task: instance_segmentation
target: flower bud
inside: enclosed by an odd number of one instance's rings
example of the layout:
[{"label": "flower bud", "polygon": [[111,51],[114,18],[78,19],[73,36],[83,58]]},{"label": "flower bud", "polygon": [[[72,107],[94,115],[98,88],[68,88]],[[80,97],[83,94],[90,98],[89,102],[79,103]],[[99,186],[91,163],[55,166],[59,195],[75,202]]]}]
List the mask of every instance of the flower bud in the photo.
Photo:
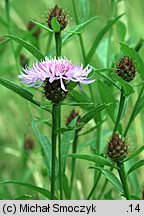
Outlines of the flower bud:
[{"label": "flower bud", "polygon": [[121,58],[119,62],[116,66],[116,68],[115,73],[124,80],[128,82],[134,79],[135,75],[136,75],[136,71],[135,66],[133,63],[132,59],[131,59],[127,56],[125,56]]},{"label": "flower bud", "polygon": [[68,22],[67,14],[66,14],[64,10],[57,5],[55,5],[54,8],[51,9],[48,14],[47,24],[49,27],[49,28],[53,30],[51,23],[52,19],[55,17],[56,17],[58,22],[60,25],[60,29],[62,30],[67,26]]},{"label": "flower bud", "polygon": [[128,146],[125,142],[125,139],[124,141],[120,138],[118,134],[114,133],[116,134],[113,134],[109,142],[108,143],[107,154],[111,160],[112,159],[115,162],[120,162],[127,156],[128,152]]}]

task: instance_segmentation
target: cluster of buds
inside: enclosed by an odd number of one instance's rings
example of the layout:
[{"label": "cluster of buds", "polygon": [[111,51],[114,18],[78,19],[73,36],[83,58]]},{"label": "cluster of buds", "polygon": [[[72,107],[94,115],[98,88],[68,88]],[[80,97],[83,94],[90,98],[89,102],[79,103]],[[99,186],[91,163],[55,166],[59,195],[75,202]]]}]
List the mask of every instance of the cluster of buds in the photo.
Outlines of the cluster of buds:
[{"label": "cluster of buds", "polygon": [[109,158],[115,162],[119,162],[123,161],[126,157],[128,153],[128,146],[125,141],[125,140],[123,141],[118,134],[114,133],[111,138],[109,142],[108,143],[107,154],[109,157]]},{"label": "cluster of buds", "polygon": [[66,28],[67,24],[68,24],[68,20],[67,13],[61,8],[57,5],[55,5],[54,8],[50,9],[49,13],[48,14],[47,24],[49,28],[53,30],[51,23],[52,19],[55,17],[56,17],[58,22],[60,26],[60,30],[64,30],[62,29]]},{"label": "cluster of buds", "polygon": [[116,68],[115,73],[124,80],[128,82],[133,80],[136,74],[136,69],[134,64],[133,63],[132,59],[131,59],[127,56],[125,56],[121,58],[119,62],[116,66]]}]

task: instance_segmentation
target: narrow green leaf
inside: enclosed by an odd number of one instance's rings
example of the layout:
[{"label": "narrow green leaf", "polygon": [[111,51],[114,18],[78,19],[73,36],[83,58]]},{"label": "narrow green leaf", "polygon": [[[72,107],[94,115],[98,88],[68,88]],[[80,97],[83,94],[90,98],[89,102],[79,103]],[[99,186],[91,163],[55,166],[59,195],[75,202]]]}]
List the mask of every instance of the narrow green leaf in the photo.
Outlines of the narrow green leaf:
[{"label": "narrow green leaf", "polygon": [[94,162],[99,166],[104,166],[104,165],[108,166],[112,166],[111,162],[106,158],[98,155],[93,155],[79,154],[75,153],[77,154],[71,154],[67,155],[67,157],[71,157],[73,158],[80,159],[92,162]]},{"label": "narrow green leaf", "polygon": [[85,27],[96,19],[98,18],[98,16],[94,16],[96,17],[93,17],[86,21],[80,24],[75,26],[71,29],[70,30],[70,31],[64,34],[62,38],[62,41],[63,43],[68,39],[76,34],[79,34],[80,32],[80,31],[84,30]]},{"label": "narrow green leaf", "polygon": [[129,174],[136,170],[144,165],[144,160],[141,160],[139,161],[132,166],[128,171],[127,174]]},{"label": "narrow green leaf", "polygon": [[25,89],[24,89],[12,82],[11,82],[8,80],[1,78],[0,79],[0,84],[4,86],[17,94],[29,101],[38,106],[40,106],[40,103],[39,102],[34,100],[33,98],[33,94],[28,91]]},{"label": "narrow green leaf", "polygon": [[[52,148],[51,143],[48,138],[41,133],[40,132],[37,126],[40,123],[39,120],[33,120],[32,123],[32,127],[35,135],[40,144],[43,154],[46,167],[47,167],[49,177],[51,178],[51,171],[52,163],[51,165],[52,157]],[[58,172],[58,165],[56,160],[56,175]]]},{"label": "narrow green leaf", "polygon": [[144,146],[141,147],[130,156],[123,161],[125,162],[132,159],[133,158],[134,158],[138,155],[143,151],[144,151]]},{"label": "narrow green leaf", "polygon": [[27,50],[40,61],[40,60],[44,59],[45,56],[40,52],[41,51],[37,49],[37,48],[26,41],[16,36],[12,35],[5,35],[5,37],[7,37],[15,41]]},{"label": "narrow green leaf", "polygon": [[94,41],[92,46],[89,51],[87,57],[87,62],[91,62],[90,61],[94,54],[96,49],[98,46],[103,37],[112,27],[124,14],[121,14],[121,15],[112,20],[108,21],[108,23],[97,35]]},{"label": "narrow green leaf", "polygon": [[119,42],[121,47],[121,51],[126,55],[130,57],[133,61],[137,68],[137,70],[140,75],[143,80],[144,78],[144,65],[143,61],[138,53],[139,52],[136,52],[134,48],[131,47],[127,44],[123,42]]},{"label": "narrow green leaf", "polygon": [[132,86],[127,82],[121,78],[115,73],[114,72],[110,74],[111,79],[115,82],[118,82],[119,83],[122,88],[123,86],[124,92],[125,97],[129,96],[130,94],[134,93],[134,90]]},{"label": "narrow green leaf", "polygon": [[14,184],[23,186],[28,188],[34,190],[34,191],[39,193],[46,197],[46,198],[51,199],[51,193],[47,190],[40,187],[38,187],[34,185],[23,182],[15,181],[2,181],[4,182],[0,182],[0,184]]},{"label": "narrow green leaf", "polygon": [[118,178],[110,171],[106,169],[99,167],[94,167],[94,169],[97,169],[102,172],[102,173],[108,180],[110,182],[118,189],[120,193],[123,193],[123,188]]},{"label": "narrow green leaf", "polygon": [[53,17],[51,21],[51,25],[54,32],[56,33],[60,32],[60,25],[58,21],[57,22],[57,17]]},{"label": "narrow green leaf", "polygon": [[98,86],[101,97],[103,103],[107,103],[105,104],[111,103],[106,109],[109,115],[114,122],[115,120],[114,114],[115,116],[116,103],[115,99],[112,93],[111,92],[110,88],[103,83],[105,82],[98,81]]},{"label": "narrow green leaf", "polygon": [[92,109],[81,117],[81,122],[82,124],[86,124],[87,123],[97,115],[100,113],[98,112],[100,112],[104,109],[110,105],[111,104],[102,104],[100,105],[99,105]]},{"label": "narrow green leaf", "polygon": [[42,24],[33,20],[30,20],[39,27],[51,33],[53,33],[53,30]]},{"label": "narrow green leaf", "polygon": [[[72,90],[72,92],[70,92],[70,94],[72,98],[72,100],[73,98],[75,102],[76,101],[78,103],[90,103],[91,105],[91,101],[87,94],[83,92],[79,92],[75,90]],[[86,110],[89,110],[89,107],[87,106],[80,105],[80,107]]]}]

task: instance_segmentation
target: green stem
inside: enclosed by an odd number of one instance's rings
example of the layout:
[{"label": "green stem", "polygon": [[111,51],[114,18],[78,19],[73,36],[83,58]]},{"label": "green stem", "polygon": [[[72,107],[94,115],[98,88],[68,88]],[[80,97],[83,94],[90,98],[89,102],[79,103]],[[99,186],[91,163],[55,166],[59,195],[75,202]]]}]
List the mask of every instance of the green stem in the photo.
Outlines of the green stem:
[{"label": "green stem", "polygon": [[[60,197],[61,201],[63,199],[62,184],[62,159],[61,154],[62,156],[61,149],[61,135],[59,132],[58,139],[58,152],[59,168],[59,181],[60,193]],[[61,55],[61,50],[62,46],[60,45],[62,45],[61,40],[61,32],[57,32],[59,33],[55,33],[55,37],[56,49],[56,58],[60,57]],[[61,125],[61,106],[59,103],[58,108],[57,112],[58,110],[57,116],[58,114],[58,125],[57,129],[60,129]]]},{"label": "green stem", "polygon": [[[59,159],[59,179],[60,193],[60,200],[64,199],[63,198],[62,187],[62,159],[61,154],[62,156],[61,147],[61,135],[59,132],[58,139],[58,145]],[[58,116],[58,129],[61,128],[61,106],[59,103]]]},{"label": "green stem", "polygon": [[144,88],[143,86],[139,94],[139,95],[135,104],[132,112],[127,125],[123,136],[126,137],[127,134],[131,124],[134,119],[135,113],[139,102],[143,93],[144,89]]},{"label": "green stem", "polygon": [[57,132],[57,116],[58,118],[57,113],[59,112],[57,112],[59,108],[59,105],[57,104],[53,104],[52,111],[52,166],[51,181],[51,200],[55,199],[54,198],[55,188],[55,167],[56,153],[56,149],[57,135],[56,130]]},{"label": "green stem", "polygon": [[56,49],[56,56],[57,58],[61,56],[61,47],[62,49],[61,44],[62,44],[61,41],[61,32],[57,32],[59,33],[55,33],[55,37]]},{"label": "green stem", "polygon": [[[74,182],[75,166],[76,160],[75,158],[72,158],[72,165],[71,172],[70,187],[70,199],[72,195],[73,184]],[[76,153],[77,149],[78,137],[78,132],[76,129],[75,134],[72,150],[72,153]]]},{"label": "green stem", "polygon": [[123,162],[119,162],[117,163],[118,171],[122,184],[125,196],[127,200],[130,200],[131,198],[128,187],[127,180],[126,176]]},{"label": "green stem", "polygon": [[122,87],[121,92],[120,101],[119,108],[118,112],[117,117],[113,131],[113,134],[117,131],[121,118],[124,106],[125,100],[124,91]]},{"label": "green stem", "polygon": [[95,190],[95,188],[96,188],[98,183],[101,176],[101,172],[98,172],[98,174],[96,178],[95,177],[95,182],[93,186],[86,199],[87,200],[89,200],[93,194]]}]

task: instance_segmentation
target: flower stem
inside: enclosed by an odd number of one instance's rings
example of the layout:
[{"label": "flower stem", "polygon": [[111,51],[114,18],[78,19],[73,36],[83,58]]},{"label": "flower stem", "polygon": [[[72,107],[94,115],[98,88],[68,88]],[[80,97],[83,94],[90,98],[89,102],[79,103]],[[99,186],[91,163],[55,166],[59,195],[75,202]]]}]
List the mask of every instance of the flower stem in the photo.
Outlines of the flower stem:
[{"label": "flower stem", "polygon": [[61,44],[61,32],[57,32],[59,33],[55,33],[55,37],[56,49],[56,56],[57,58],[61,56],[61,47],[62,49]]},{"label": "flower stem", "polygon": [[56,132],[57,128],[57,114],[58,106],[60,105],[56,104],[53,104],[52,111],[52,171],[51,176],[52,174],[51,179],[51,200],[55,199],[54,198],[55,188],[55,166],[56,154],[56,150],[57,134]]},{"label": "flower stem", "polygon": [[[60,193],[60,200],[64,199],[63,198],[62,187],[62,159],[61,154],[62,156],[61,149],[61,135],[59,132],[58,137],[58,145],[59,159],[59,179]],[[60,129],[61,125],[61,106],[60,103],[57,112],[58,110],[58,129]]]},{"label": "flower stem", "polygon": [[[62,187],[63,189],[62,184],[62,165],[61,150],[61,135],[59,132],[58,139],[58,152],[59,168],[59,179],[60,195],[60,199],[62,200],[63,198]],[[57,32],[56,34],[55,32],[55,36],[56,50],[56,58],[60,57],[61,55],[61,50],[62,46],[60,45],[62,45],[61,40],[61,32]],[[61,125],[61,106],[59,103],[57,111],[58,121],[57,129],[60,129]]]},{"label": "flower stem", "polygon": [[[74,180],[75,169],[75,165],[76,159],[75,158],[72,158],[72,164],[71,171],[70,186],[70,199],[72,195],[72,193],[73,186]],[[72,153],[76,153],[77,149],[78,137],[78,132],[76,129],[75,134],[75,135],[72,148]]]},{"label": "flower stem", "polygon": [[131,198],[128,187],[127,180],[126,176],[123,162],[117,162],[118,171],[122,184],[125,196],[127,200],[130,200]]},{"label": "flower stem", "polygon": [[119,108],[116,120],[115,125],[113,130],[113,134],[117,131],[121,118],[124,106],[125,100],[124,91],[122,87],[121,89],[121,94],[120,99]]}]

